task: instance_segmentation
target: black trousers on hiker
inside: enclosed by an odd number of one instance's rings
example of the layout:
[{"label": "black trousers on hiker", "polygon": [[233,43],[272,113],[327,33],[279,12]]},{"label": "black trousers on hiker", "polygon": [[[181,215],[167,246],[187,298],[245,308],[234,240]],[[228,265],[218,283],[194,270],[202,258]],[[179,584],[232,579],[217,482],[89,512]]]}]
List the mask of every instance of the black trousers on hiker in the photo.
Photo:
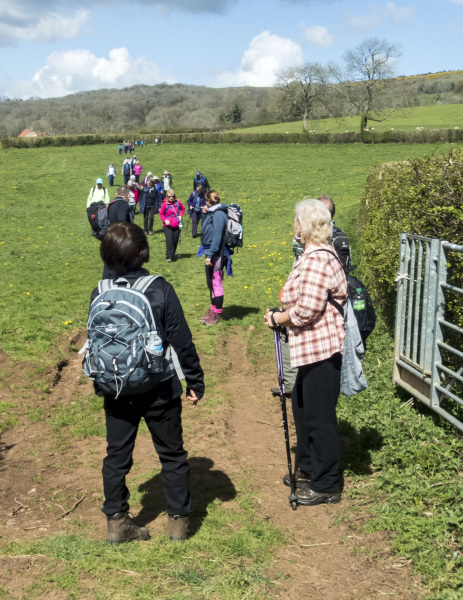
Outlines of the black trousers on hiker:
[{"label": "black trousers on hiker", "polygon": [[107,516],[129,510],[130,493],[126,485],[126,477],[134,463],[132,457],[140,419],[144,418],[152,437],[153,443],[161,463],[161,479],[166,500],[166,510],[169,515],[185,515],[191,513],[191,499],[189,491],[189,466],[187,460],[187,453],[183,447],[181,415],[182,409],[181,399],[179,398],[161,404],[153,403],[153,392],[132,396],[121,396],[116,400],[112,397],[105,397],[104,405],[106,418],[107,440],[107,455],[104,460],[102,470],[105,501],[102,510]]},{"label": "black trousers on hiker", "polygon": [[163,229],[166,241],[166,259],[173,260],[177,247],[179,239],[180,233],[180,228],[172,228],[168,226],[164,226]]},{"label": "black trousers on hiker", "polygon": [[314,492],[331,493],[340,492],[339,468],[340,452],[336,407],[340,391],[340,375],[342,356],[339,352],[325,360],[299,367],[298,372],[292,394],[292,405],[297,437],[296,466],[310,477],[310,487]]},{"label": "black trousers on hiker", "polygon": [[158,207],[155,205],[150,206],[146,206],[144,213],[144,229],[145,233],[150,232],[152,233],[153,231],[154,218],[158,211]]}]

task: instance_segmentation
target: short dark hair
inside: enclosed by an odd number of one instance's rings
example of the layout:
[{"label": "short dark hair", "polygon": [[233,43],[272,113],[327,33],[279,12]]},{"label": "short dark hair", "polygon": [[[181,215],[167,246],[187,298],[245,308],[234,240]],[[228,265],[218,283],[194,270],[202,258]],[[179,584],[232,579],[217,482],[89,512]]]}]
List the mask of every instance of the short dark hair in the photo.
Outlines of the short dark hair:
[{"label": "short dark hair", "polygon": [[335,205],[332,199],[329,195],[325,194],[321,194],[317,199],[325,204],[331,214],[332,219],[333,218],[335,214]]},{"label": "short dark hair", "polygon": [[125,275],[131,270],[137,269],[149,261],[150,252],[147,238],[144,232],[139,226],[132,223],[124,222],[116,222],[109,227],[104,235],[100,248],[100,256],[105,264],[118,275]]},{"label": "short dark hair", "polygon": [[124,197],[128,195],[129,193],[128,187],[124,186],[120,186],[117,190],[117,196],[120,197],[118,196]]}]

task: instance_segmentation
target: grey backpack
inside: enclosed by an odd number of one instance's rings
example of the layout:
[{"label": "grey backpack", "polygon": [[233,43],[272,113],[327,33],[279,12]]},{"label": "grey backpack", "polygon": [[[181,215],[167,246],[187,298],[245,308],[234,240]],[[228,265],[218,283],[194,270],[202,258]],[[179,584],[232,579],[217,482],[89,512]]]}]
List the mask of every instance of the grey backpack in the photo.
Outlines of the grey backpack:
[{"label": "grey backpack", "polygon": [[[103,393],[117,397],[132,394],[138,394],[148,391],[161,382],[173,377],[176,371],[179,377],[183,377],[175,351],[169,346],[163,348],[150,304],[145,292],[149,286],[158,276],[146,276],[140,278],[131,286],[127,279],[122,277],[116,280],[101,280],[98,285],[98,295],[91,304],[89,311],[87,329],[88,340],[80,352],[85,352],[82,363],[83,371]],[[158,346],[152,343],[157,339]]]},{"label": "grey backpack", "polygon": [[359,328],[358,322],[353,309],[352,303],[349,297],[342,308],[333,298],[329,297],[328,300],[344,317],[344,323],[345,337],[342,356],[341,377],[341,393],[349,397],[367,389],[368,385],[364,374],[362,362],[365,354],[365,348]]}]

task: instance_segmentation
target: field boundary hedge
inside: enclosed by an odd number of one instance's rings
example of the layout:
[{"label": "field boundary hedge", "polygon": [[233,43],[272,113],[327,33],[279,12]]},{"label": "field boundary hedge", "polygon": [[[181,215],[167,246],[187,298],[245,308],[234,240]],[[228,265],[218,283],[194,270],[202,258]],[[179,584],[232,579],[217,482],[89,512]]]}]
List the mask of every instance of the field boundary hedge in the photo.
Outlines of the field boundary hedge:
[{"label": "field boundary hedge", "polygon": [[[220,132],[200,132],[157,134],[143,135],[151,144],[157,136],[163,143],[174,144],[207,144],[230,143],[267,144],[271,143],[280,144],[341,144],[364,143],[368,144],[399,143],[409,144],[442,142],[447,143],[463,141],[463,129],[422,129],[407,131],[380,131],[333,133],[310,134],[306,133],[246,133],[244,129],[242,133]],[[88,135],[72,135],[50,136],[31,138],[3,138],[0,143],[4,149],[14,148],[18,149],[53,146],[58,147],[77,146],[103,144],[118,144],[123,140],[134,136],[127,134],[90,134]]]},{"label": "field boundary hedge", "polygon": [[[363,259],[363,272],[366,284],[390,322],[394,318],[396,299],[396,278],[398,270],[400,233],[404,232],[448,241],[462,245],[463,201],[463,150],[454,150],[449,154],[436,157],[430,156],[398,163],[385,164],[372,169],[367,179],[359,207],[358,220]],[[449,255],[448,271],[455,286],[463,288],[463,257]],[[447,309],[454,318],[453,322],[463,325],[463,308],[452,302],[447,304]]]}]

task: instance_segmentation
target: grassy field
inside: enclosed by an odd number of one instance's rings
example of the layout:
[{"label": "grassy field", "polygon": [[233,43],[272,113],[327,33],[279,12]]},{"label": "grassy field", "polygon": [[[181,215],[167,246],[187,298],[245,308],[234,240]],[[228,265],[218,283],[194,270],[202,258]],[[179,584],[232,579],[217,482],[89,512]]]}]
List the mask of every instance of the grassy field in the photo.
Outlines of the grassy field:
[{"label": "grassy field", "polygon": [[[225,320],[218,330],[202,326],[196,319],[208,309],[208,295],[204,279],[203,261],[196,258],[198,243],[184,231],[179,249],[181,257],[171,265],[165,262],[165,242],[159,226],[151,239],[150,271],[166,276],[176,288],[201,355],[212,356],[219,330],[240,327],[248,343],[249,360],[258,361],[272,352],[271,343],[244,333],[252,326],[260,332],[264,308],[277,305],[279,292],[290,268],[294,203],[306,195],[330,194],[337,203],[336,223],[352,237],[354,257],[359,254],[356,229],[357,205],[371,165],[434,153],[447,153],[451,148],[443,145],[322,146],[290,145],[167,145],[156,148],[152,145],[137,153],[144,168],[158,174],[166,168],[172,173],[177,197],[186,201],[196,169],[202,170],[226,202],[238,202],[244,210],[244,246],[234,258],[234,277],[225,280]],[[19,404],[32,393],[27,375],[41,373],[67,355],[70,334],[85,329],[89,297],[102,272],[98,243],[91,236],[85,212],[87,194],[96,177],[103,176],[110,161],[114,161],[119,171],[122,160],[115,148],[100,146],[0,151],[2,173],[9,186],[1,201],[0,268],[2,285],[0,295],[0,347],[15,361],[27,361],[24,380],[15,387],[18,405],[0,405],[0,419],[11,425],[15,414],[23,420]],[[428,578],[436,599],[451,600],[463,582],[460,568],[462,562],[458,528],[463,521],[459,500],[463,495],[458,472],[463,447],[455,432],[424,412],[403,409],[391,382],[391,337],[380,322],[370,346],[366,366],[371,388],[359,397],[340,403],[341,432],[360,441],[344,464],[345,475],[364,482],[361,494],[372,502],[370,528],[395,531],[394,548],[413,561],[418,571]],[[115,564],[152,573],[165,563],[173,587],[158,590],[153,579],[138,588],[136,598],[175,597],[175,582],[192,580],[196,586],[189,598],[264,598],[269,557],[276,543],[283,543],[281,534],[270,525],[258,521],[247,491],[243,492],[238,513],[225,515],[212,506],[206,530],[191,542],[195,560],[192,570],[181,567],[183,552],[161,548],[162,542],[158,539],[154,556],[137,547],[124,550],[105,549],[82,533],[63,540],[60,536],[34,543],[0,547],[6,554],[43,554],[66,562],[67,568],[60,574],[62,588],[71,590],[69,597],[79,598],[73,565],[101,576],[98,598],[111,597],[112,584],[106,575]],[[214,554],[246,558],[221,572],[222,564],[212,565],[208,557]],[[74,424],[91,419],[89,404],[75,407]],[[241,530],[240,535],[225,535],[227,517]],[[199,571],[210,574],[216,587],[196,579]],[[370,465],[381,477],[368,477]],[[84,429],[74,434],[83,437],[89,433]],[[382,247],[378,231],[378,252]],[[426,516],[432,506],[433,518]],[[214,379],[208,381],[213,391]]]},{"label": "grassy field", "polygon": [[[381,122],[369,121],[368,126],[373,127],[378,131],[386,131],[392,128],[396,130],[413,130],[420,126],[426,129],[452,129],[456,127],[463,128],[463,104],[423,106],[393,111],[387,119]],[[357,132],[360,127],[360,116],[342,118],[342,120],[328,119],[309,121],[308,128],[319,133],[324,133],[328,131],[332,133]],[[238,133],[301,133],[303,130],[302,121],[284,123],[233,130]]]}]

